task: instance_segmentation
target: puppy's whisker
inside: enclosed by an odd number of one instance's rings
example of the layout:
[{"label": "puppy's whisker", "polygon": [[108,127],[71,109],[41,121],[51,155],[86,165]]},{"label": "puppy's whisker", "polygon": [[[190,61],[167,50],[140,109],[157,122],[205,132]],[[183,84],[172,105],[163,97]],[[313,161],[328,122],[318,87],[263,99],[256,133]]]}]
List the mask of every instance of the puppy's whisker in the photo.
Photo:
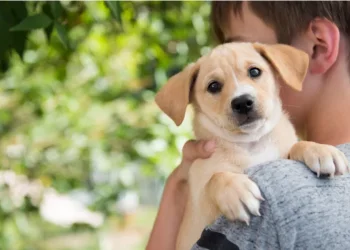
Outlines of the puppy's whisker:
[{"label": "puppy's whisker", "polygon": [[301,108],[301,106],[293,105],[284,104],[283,106],[287,107],[300,108]]}]

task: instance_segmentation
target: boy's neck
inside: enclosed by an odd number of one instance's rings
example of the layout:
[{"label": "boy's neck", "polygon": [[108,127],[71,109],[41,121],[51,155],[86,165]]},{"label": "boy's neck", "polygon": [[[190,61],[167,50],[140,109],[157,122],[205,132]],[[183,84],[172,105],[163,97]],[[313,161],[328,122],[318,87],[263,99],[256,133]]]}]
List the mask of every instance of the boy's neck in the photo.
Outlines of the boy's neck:
[{"label": "boy's neck", "polygon": [[350,143],[350,77],[349,75],[348,62],[339,65],[331,71],[322,85],[322,90],[318,99],[311,109],[304,129],[305,139],[316,142],[333,145],[338,145],[346,143]]},{"label": "boy's neck", "polygon": [[[318,122],[320,124],[318,125],[314,123],[309,123],[306,129],[305,134],[305,139],[311,141],[324,144],[334,145],[334,146],[347,143],[350,143],[350,121],[349,117],[345,119],[342,115],[338,117],[328,118],[326,117]],[[349,108],[350,110],[350,105]]]}]

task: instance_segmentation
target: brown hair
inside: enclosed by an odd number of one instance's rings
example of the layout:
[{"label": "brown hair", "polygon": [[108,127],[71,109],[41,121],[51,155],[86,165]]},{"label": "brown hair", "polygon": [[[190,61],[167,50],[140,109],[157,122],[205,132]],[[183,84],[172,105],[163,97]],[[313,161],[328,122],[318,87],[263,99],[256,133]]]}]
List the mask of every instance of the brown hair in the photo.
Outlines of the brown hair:
[{"label": "brown hair", "polygon": [[[350,2],[344,1],[260,1],[249,2],[249,6],[253,12],[256,15],[275,30],[279,44],[280,43],[290,44],[292,38],[307,29],[310,22],[317,17],[326,18],[335,23],[342,34],[343,34],[350,38]],[[224,41],[224,37],[223,30],[225,29],[229,19],[229,15],[233,12],[238,15],[242,15],[242,1],[212,1],[212,8],[211,16],[212,22],[212,27],[218,42],[223,43]]]}]

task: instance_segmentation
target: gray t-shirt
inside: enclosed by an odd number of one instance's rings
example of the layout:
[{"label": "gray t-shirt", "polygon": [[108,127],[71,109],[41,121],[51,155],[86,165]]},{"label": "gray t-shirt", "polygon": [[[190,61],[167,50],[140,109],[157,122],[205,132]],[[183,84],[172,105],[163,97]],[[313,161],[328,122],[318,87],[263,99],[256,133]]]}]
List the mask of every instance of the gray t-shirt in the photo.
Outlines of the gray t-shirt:
[{"label": "gray t-shirt", "polygon": [[[318,179],[304,164],[289,160],[279,160],[263,165],[253,167],[247,170],[247,174],[257,183],[266,201],[261,203],[261,217],[251,217],[250,226],[240,222],[230,222],[222,216],[203,231],[202,235],[192,250],[208,249],[213,250],[250,250],[254,249],[265,250],[281,249],[286,250],[296,249],[319,250],[350,250],[350,175],[337,176],[332,179],[326,177]],[[350,159],[350,144],[345,144],[337,147]]]}]

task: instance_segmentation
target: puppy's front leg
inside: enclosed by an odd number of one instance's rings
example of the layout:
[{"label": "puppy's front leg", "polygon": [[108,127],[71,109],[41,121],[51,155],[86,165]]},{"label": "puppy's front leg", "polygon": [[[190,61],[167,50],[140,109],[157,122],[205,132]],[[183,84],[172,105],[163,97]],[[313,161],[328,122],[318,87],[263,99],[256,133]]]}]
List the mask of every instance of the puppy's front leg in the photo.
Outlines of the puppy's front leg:
[{"label": "puppy's front leg", "polygon": [[291,149],[289,155],[289,159],[300,161],[305,163],[313,172],[317,173],[317,177],[321,174],[328,174],[332,177],[335,175],[341,175],[349,172],[350,170],[349,162],[344,154],[334,146],[307,141],[300,141],[295,144]]},{"label": "puppy's front leg", "polygon": [[[260,191],[258,187],[254,182],[249,179],[247,175],[243,174],[238,174],[230,172],[220,172],[214,174],[211,178],[206,187],[210,198],[224,216],[231,220],[238,220],[243,221],[249,224],[250,217],[248,213],[249,212],[255,215],[260,216],[259,210],[260,206],[260,201],[263,200]],[[245,208],[247,208],[247,212]]]}]

